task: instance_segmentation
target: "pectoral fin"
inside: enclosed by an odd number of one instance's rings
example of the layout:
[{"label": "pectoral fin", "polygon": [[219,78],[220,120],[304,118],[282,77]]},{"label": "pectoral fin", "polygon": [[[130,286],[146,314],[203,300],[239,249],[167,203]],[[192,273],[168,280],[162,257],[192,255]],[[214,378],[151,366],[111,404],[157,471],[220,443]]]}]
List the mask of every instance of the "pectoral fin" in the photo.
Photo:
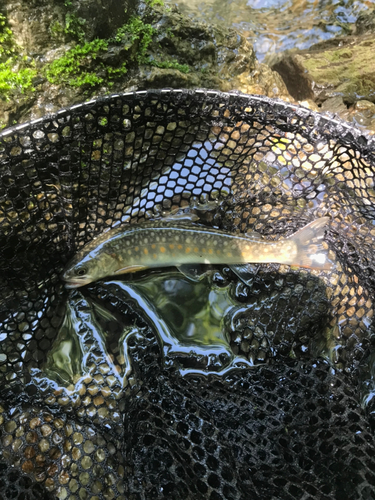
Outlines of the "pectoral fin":
[{"label": "pectoral fin", "polygon": [[259,269],[259,265],[249,264],[239,264],[235,265],[231,265],[229,266],[231,269],[238,277],[243,283],[249,286],[251,286],[253,283],[254,278],[257,273]]},{"label": "pectoral fin", "polygon": [[145,266],[137,265],[132,265],[134,266],[129,266],[119,269],[113,273],[116,275],[121,274],[131,273],[147,269],[149,267]]}]

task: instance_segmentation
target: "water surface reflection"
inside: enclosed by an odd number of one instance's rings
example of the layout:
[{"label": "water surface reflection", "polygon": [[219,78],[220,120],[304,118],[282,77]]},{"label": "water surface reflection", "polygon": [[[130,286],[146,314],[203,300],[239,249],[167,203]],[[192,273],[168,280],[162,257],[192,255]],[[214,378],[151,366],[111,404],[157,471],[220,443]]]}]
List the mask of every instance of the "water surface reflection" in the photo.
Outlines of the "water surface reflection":
[{"label": "water surface reflection", "polygon": [[329,39],[338,34],[345,34],[347,27],[347,23],[354,23],[360,12],[375,7],[375,0],[252,0],[176,0],[183,13],[192,15],[196,18],[210,23],[214,22],[226,27],[231,27],[241,30],[244,34],[253,44],[259,60],[263,60],[267,55],[293,48],[305,49],[317,42]]}]

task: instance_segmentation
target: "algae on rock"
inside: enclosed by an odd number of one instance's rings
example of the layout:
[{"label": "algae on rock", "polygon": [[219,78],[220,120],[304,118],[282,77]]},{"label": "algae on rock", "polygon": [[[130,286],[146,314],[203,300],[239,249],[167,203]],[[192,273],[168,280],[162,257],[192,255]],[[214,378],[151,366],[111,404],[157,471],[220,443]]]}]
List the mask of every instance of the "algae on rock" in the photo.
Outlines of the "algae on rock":
[{"label": "algae on rock", "polygon": [[[181,15],[175,7],[165,8],[160,0],[149,0],[139,3],[135,11],[134,0],[39,0],[6,0],[4,12],[19,54],[26,57],[25,62],[32,71],[31,78],[25,82],[22,90],[30,90],[20,99],[20,88],[3,89],[0,107],[5,124],[37,118],[66,106],[103,94],[151,88],[170,87],[198,88],[203,87],[226,91],[233,90],[263,94],[292,100],[279,75],[257,61],[251,44],[241,35],[235,31],[196,22]],[[18,66],[12,66],[11,71],[15,71]]]},{"label": "algae on rock", "polygon": [[350,36],[342,38],[338,38],[317,44],[306,50],[293,50],[286,52],[275,58],[271,65],[283,78],[291,95],[298,100],[311,98],[319,105],[328,98],[338,95],[342,96],[345,103],[352,104],[360,98],[375,101],[375,38],[372,34],[365,37]]},{"label": "algae on rock", "polygon": [[[270,63],[271,68],[280,74],[294,99],[300,101],[309,99],[324,110],[336,113],[345,120],[352,121],[375,130],[375,115],[371,115],[371,103],[375,103],[375,37],[373,33],[359,36],[350,35],[319,43],[305,50],[290,50],[273,57]],[[369,105],[359,105],[361,101],[369,102]]]}]

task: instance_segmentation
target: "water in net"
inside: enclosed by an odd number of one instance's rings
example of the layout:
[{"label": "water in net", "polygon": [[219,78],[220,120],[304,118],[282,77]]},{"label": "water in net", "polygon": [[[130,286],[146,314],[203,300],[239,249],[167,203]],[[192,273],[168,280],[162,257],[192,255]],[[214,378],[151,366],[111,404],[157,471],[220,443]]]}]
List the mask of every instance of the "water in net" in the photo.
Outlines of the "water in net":
[{"label": "water in net", "polygon": [[[1,444],[0,483],[4,498],[119,499],[370,499],[374,498],[375,472],[372,403],[372,356],[374,200],[374,141],[364,134],[334,119],[265,98],[197,91],[148,91],[100,99],[0,133],[1,184],[0,189],[1,260],[0,303],[0,420]],[[318,217],[331,217],[325,240],[335,267],[329,272],[310,271],[276,265],[256,265],[241,278],[224,264],[192,279],[172,269],[143,273],[126,280],[107,279],[75,291],[66,290],[60,276],[68,260],[92,238],[115,225],[139,222],[182,209],[205,207],[201,212],[202,224],[232,232],[257,231],[269,239],[287,236]]]}]

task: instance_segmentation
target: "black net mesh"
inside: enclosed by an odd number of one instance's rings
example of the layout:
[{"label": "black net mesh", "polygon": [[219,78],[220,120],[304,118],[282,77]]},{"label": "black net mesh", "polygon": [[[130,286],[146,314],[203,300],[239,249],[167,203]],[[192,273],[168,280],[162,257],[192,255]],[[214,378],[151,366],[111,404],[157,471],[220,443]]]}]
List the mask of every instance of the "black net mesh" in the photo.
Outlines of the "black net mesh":
[{"label": "black net mesh", "polygon": [[[253,499],[375,499],[375,477],[371,358],[374,278],[374,206],[375,144],[365,134],[339,121],[271,99],[213,92],[166,90],[117,95],[76,106],[48,117],[0,133],[0,266],[0,492],[4,499]],[[325,238],[335,267],[329,272],[308,271],[276,265],[256,265],[244,281],[225,266],[217,266],[203,281],[191,282],[174,271],[141,273],[122,281],[103,280],[76,291],[67,291],[60,278],[62,269],[79,248],[109,227],[160,217],[182,207],[200,208],[201,223],[234,232],[257,231],[271,239],[290,234],[314,219],[328,215],[331,221]],[[161,318],[205,311],[213,294],[232,306],[219,319],[227,347],[237,361],[237,370],[228,370],[228,356],[189,346],[186,353],[160,334]],[[139,297],[157,297],[163,291],[164,302],[150,312]]]}]

